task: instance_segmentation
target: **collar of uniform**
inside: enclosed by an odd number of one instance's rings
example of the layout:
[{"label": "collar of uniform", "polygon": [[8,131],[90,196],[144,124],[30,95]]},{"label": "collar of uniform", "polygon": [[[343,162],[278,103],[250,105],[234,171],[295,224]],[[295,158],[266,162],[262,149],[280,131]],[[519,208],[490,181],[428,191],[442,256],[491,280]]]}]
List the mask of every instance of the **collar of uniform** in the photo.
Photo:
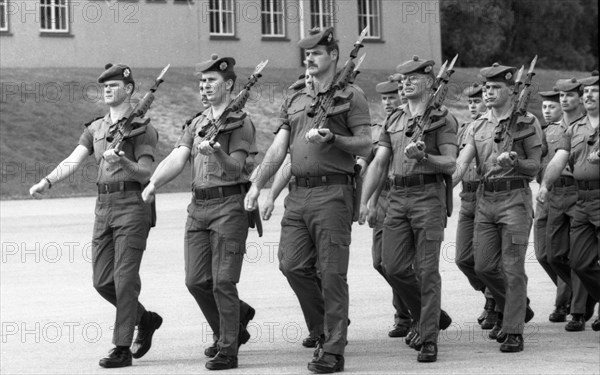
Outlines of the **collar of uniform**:
[{"label": "collar of uniform", "polygon": [[[587,115],[585,114],[581,114],[580,117],[577,118],[572,121],[568,124],[569,126],[574,124],[578,123],[587,118]],[[564,115],[563,117],[563,121],[565,121]]]},{"label": "collar of uniform", "polygon": [[512,112],[512,109],[505,114],[505,116],[498,118],[496,118],[494,117],[491,109],[482,114],[481,117],[478,119],[484,119],[492,123],[495,118],[499,123],[502,121],[509,119]]},{"label": "collar of uniform", "polygon": [[[233,120],[238,120],[243,118],[245,114],[241,111],[236,111],[234,112],[230,112],[227,116],[226,120],[232,119]],[[214,120],[212,107],[211,107],[203,113],[208,120]]]}]

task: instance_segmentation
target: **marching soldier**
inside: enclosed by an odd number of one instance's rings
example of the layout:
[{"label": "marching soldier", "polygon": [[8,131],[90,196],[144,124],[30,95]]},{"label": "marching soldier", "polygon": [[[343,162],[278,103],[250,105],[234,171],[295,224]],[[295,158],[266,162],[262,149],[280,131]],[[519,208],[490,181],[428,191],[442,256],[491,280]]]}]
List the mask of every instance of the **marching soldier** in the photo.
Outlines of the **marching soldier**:
[{"label": "marching soldier", "polygon": [[313,102],[316,106],[328,89],[335,76],[340,51],[331,28],[311,30],[308,36],[298,43],[305,51],[305,65],[313,80],[313,88],[306,87],[287,99],[281,107],[279,129],[262,163],[254,172],[252,178],[253,183],[246,197],[246,210],[254,210],[260,190],[281,165],[289,148],[293,175],[297,182],[286,198],[279,253],[280,268],[297,296],[312,333],[321,339],[313,359],[308,365],[308,370],[317,373],[343,372],[348,320],[348,290],[347,277],[353,208],[355,155],[368,156],[371,146],[369,109],[365,94],[356,86],[350,83],[343,90],[336,92],[333,107],[328,110],[336,115],[328,116],[324,127],[317,129],[307,110]]},{"label": "marching soldier", "polygon": [[[98,195],[96,202],[92,247],[93,285],[100,295],[116,307],[116,317],[113,338],[114,349],[98,363],[101,367],[112,368],[132,366],[132,358],[140,358],[147,353],[151,346],[153,334],[162,325],[162,319],[158,314],[146,310],[138,300],[141,287],[139,270],[152,220],[152,207],[140,200],[140,194],[150,175],[159,134],[149,122],[145,127],[145,132],[125,142],[121,152],[108,140],[118,131],[123,119],[129,116],[133,109],[130,102],[135,86],[131,68],[122,64],[108,64],[105,71],[99,76],[98,82],[104,86],[103,95],[104,102],[109,106],[109,113],[87,124],[74,151],[48,175],[30,189],[30,194],[38,199],[54,185],[75,173],[89,155],[94,155],[99,168],[97,177]],[[134,330],[138,325],[138,335],[133,342]]]},{"label": "marching soldier", "polygon": [[[552,322],[564,322],[569,311],[570,302],[572,293],[571,288],[555,272],[549,262],[551,241],[547,236],[548,220],[548,211],[549,207],[538,202],[535,209],[534,230],[534,247],[537,260],[557,287],[555,306],[555,310],[550,314],[549,319]],[[560,93],[557,91],[538,92],[542,100],[542,112],[546,125],[543,129],[548,149],[543,155],[541,168],[537,178],[538,182],[541,182],[541,177],[548,162],[552,157],[555,151],[556,142],[562,138],[562,134],[566,129],[567,125],[563,120],[563,114],[560,103]],[[568,186],[559,186],[558,190],[570,186],[574,187],[574,181],[571,176],[566,175],[565,180]],[[576,194],[576,189],[572,188],[573,192]],[[562,233],[558,238],[568,233]],[[568,168],[565,172],[570,175]]]},{"label": "marching soldier", "polygon": [[541,138],[537,130],[540,126],[535,117],[529,114],[517,124],[515,140],[511,150],[503,152],[494,141],[495,128],[510,120],[513,109],[511,87],[515,84],[514,75],[516,68],[496,64],[480,70],[485,82],[485,97],[490,110],[473,122],[466,137],[466,143],[457,161],[458,168],[454,180],[461,178],[468,164],[477,156],[478,172],[484,178],[477,191],[477,207],[473,241],[475,258],[475,271],[492,293],[500,311],[495,327],[490,333],[490,337],[501,342],[500,350],[504,352],[517,352],[523,350],[523,338],[524,322],[528,322],[534,315],[527,303],[527,277],[525,273],[525,257],[533,216],[532,200],[529,182],[538,173],[541,156]]},{"label": "marching soldier", "polygon": [[[151,200],[156,190],[176,177],[183,169],[188,159],[192,165],[192,198],[188,208],[184,246],[186,285],[202,311],[215,336],[215,343],[205,350],[205,355],[212,358],[205,363],[208,370],[220,370],[238,367],[238,347],[250,339],[246,326],[254,316],[255,310],[239,299],[236,285],[239,281],[249,226],[249,218],[243,207],[243,199],[248,187],[247,156],[251,153],[255,138],[255,127],[244,111],[225,112],[232,99],[230,95],[235,83],[234,58],[212,55],[210,59],[196,65],[196,71],[202,75],[202,88],[210,107],[192,120],[185,128],[173,151],[160,163],[143,193],[144,200]],[[215,131],[215,121],[222,121],[223,126],[215,136],[215,144],[211,143],[210,134]]]},{"label": "marching soldier", "polygon": [[[600,274],[598,232],[600,225],[600,174],[598,164],[600,157],[598,149],[599,95],[598,73],[579,81],[583,87],[583,102],[588,116],[569,127],[557,149],[556,153],[548,165],[538,193],[538,201],[543,204],[551,199],[549,192],[551,186],[558,180],[567,165],[571,166],[573,177],[577,183],[578,193],[576,202],[569,211],[570,223],[570,242],[569,265],[573,271],[577,274],[590,296],[597,301],[600,299]],[[595,329],[600,329],[595,322],[591,325]]]},{"label": "marching soldier", "polygon": [[416,127],[420,116],[425,112],[429,97],[433,94],[435,79],[432,60],[421,60],[416,56],[411,60],[399,65],[396,70],[403,75],[403,90],[408,101],[407,105],[399,108],[387,118],[374,159],[369,167],[361,200],[361,222],[369,212],[367,204],[389,167],[390,190],[383,228],[382,263],[384,271],[394,290],[399,291],[402,300],[407,302],[419,333],[419,341],[414,340],[413,348],[420,351],[417,358],[419,362],[432,362],[437,360],[437,339],[440,326],[441,280],[439,269],[440,249],[446,223],[447,207],[443,173],[450,174],[454,172],[457,151],[456,120],[445,108],[436,111],[435,130],[425,129],[423,141],[414,142],[405,132]]},{"label": "marching soldier", "polygon": [[[473,239],[474,223],[476,207],[476,192],[480,183],[480,177],[477,172],[474,159],[468,166],[462,178],[461,205],[457,226],[456,243],[456,263],[459,269],[464,273],[472,287],[478,291],[482,291],[486,299],[484,310],[477,320],[483,329],[492,329],[497,320],[496,303],[491,293],[476,273],[474,269]],[[467,130],[472,123],[488,110],[483,98],[483,86],[477,82],[463,90],[462,94],[468,101],[468,108],[472,121],[461,124],[458,130],[458,137],[459,152],[465,147]]]},{"label": "marching soldier", "polygon": [[[546,203],[537,202],[535,228],[534,234],[536,238],[536,254],[540,263],[558,287],[557,294],[556,309],[550,316],[550,320],[564,322],[569,311],[569,305],[572,318],[565,326],[566,331],[583,331],[585,327],[585,320],[589,319],[593,313],[593,299],[588,297],[587,293],[576,274],[568,267],[568,261],[570,249],[569,230],[570,222],[569,212],[577,200],[577,187],[569,165],[562,171],[560,179],[554,182]],[[542,160],[542,169],[540,173],[540,180],[548,163],[553,157],[560,142],[567,129],[584,118],[581,103],[581,85],[575,78],[557,80],[553,91],[540,93],[544,98],[543,105],[545,118],[547,125],[544,130],[548,148],[547,153]],[[555,108],[560,104],[560,114]]]},{"label": "marching soldier", "polygon": [[[372,217],[368,220],[370,225],[373,229],[373,238],[372,251],[373,267],[390,283],[383,269],[382,260],[382,244],[383,222],[387,205],[387,195],[389,192],[389,185],[385,181],[377,190],[378,199],[372,198],[369,203],[370,207],[369,211]],[[396,311],[394,315],[394,326],[388,333],[389,337],[406,337],[411,327],[411,317],[409,309],[405,302],[401,298],[399,293],[392,288],[393,298],[393,305]],[[401,105],[400,93],[402,89],[397,82],[388,81],[376,84],[376,90],[380,95],[384,113],[388,116]],[[369,158],[358,158],[357,163],[363,168],[361,173],[366,174],[368,166],[373,159],[377,149],[382,126],[374,123],[371,127],[371,132],[373,143],[373,149]]]}]

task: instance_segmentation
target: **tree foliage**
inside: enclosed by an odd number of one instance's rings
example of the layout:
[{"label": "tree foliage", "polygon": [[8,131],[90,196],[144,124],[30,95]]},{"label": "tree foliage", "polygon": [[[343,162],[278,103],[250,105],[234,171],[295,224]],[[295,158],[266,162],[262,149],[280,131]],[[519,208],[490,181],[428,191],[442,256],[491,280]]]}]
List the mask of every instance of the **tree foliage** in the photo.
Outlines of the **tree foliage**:
[{"label": "tree foliage", "polygon": [[460,52],[460,65],[465,66],[484,66],[496,61],[507,64],[520,64],[531,59],[533,55],[539,54],[538,66],[542,68],[579,70],[587,70],[598,69],[598,0],[440,0],[442,43],[443,54],[448,57]]}]

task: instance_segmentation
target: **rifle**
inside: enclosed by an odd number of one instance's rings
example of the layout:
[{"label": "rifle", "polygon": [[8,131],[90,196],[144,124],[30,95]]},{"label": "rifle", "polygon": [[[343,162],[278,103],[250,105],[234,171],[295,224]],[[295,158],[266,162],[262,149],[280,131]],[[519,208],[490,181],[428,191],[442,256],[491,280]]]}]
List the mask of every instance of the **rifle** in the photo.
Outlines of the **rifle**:
[{"label": "rifle", "polygon": [[440,109],[447,94],[448,89],[447,84],[451,76],[454,72],[454,66],[458,56],[457,54],[447,68],[448,62],[447,59],[440,69],[436,78],[434,85],[437,88],[435,92],[428,100],[424,113],[414,125],[408,128],[405,134],[408,137],[412,137],[412,142],[416,143],[422,141],[425,131],[434,130],[430,129],[432,124],[432,112],[437,111]]},{"label": "rifle", "polygon": [[[530,89],[533,77],[535,74],[534,70],[537,60],[537,54],[531,62],[525,81],[526,82],[521,82],[524,67],[521,67],[513,91],[514,96],[513,101],[514,101],[512,111],[508,121],[504,122],[504,125],[499,126],[496,130],[494,138],[494,143],[502,143],[500,150],[503,152],[511,152],[516,136],[516,126],[519,122],[520,118],[527,115],[527,107],[531,94],[531,90]],[[519,95],[520,86],[524,86],[523,87]]]},{"label": "rifle", "polygon": [[143,122],[132,122],[135,118],[144,116],[150,107],[154,99],[154,93],[163,81],[163,77],[170,67],[169,63],[161,72],[156,79],[154,84],[144,96],[136,105],[128,117],[118,120],[119,125],[114,133],[108,136],[107,140],[110,144],[109,148],[113,148],[117,152],[122,151],[124,143],[127,139],[133,138],[146,132],[146,127],[151,119],[147,119]]},{"label": "rifle", "polygon": [[229,114],[243,109],[249,97],[251,88],[261,76],[261,72],[267,64],[269,60],[265,60],[257,65],[254,71],[248,79],[248,81],[243,88],[229,104],[218,119],[214,121],[212,121],[201,129],[198,133],[199,136],[209,140],[211,147],[217,142],[215,140],[219,133],[226,131],[231,131],[242,126],[243,125],[227,126],[227,120]]},{"label": "rifle", "polygon": [[354,47],[350,53],[349,59],[345,62],[344,66],[335,76],[326,92],[322,95],[318,95],[316,99],[311,103],[309,111],[307,113],[308,117],[314,118],[313,127],[319,129],[325,127],[327,117],[334,101],[336,91],[345,89],[354,79],[358,73],[358,69],[365,56],[364,54],[357,65],[354,61],[359,51],[363,46],[362,42],[368,31],[368,27],[365,27],[359,36],[358,40],[354,43]]}]

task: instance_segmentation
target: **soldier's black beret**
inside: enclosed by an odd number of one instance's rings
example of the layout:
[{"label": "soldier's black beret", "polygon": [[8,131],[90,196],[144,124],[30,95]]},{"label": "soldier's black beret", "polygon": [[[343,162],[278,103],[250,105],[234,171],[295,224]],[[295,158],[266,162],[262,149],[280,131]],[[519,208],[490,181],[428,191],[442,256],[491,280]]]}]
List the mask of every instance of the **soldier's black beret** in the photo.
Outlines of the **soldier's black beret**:
[{"label": "soldier's black beret", "polygon": [[393,81],[384,81],[386,82],[381,82],[377,84],[375,89],[377,93],[382,94],[397,93],[398,91],[398,83]]},{"label": "soldier's black beret", "polygon": [[310,49],[314,48],[318,45],[322,45],[327,46],[334,44],[336,41],[334,35],[334,29],[331,27],[329,27],[324,29],[314,28],[309,31],[309,35],[302,39],[298,42],[298,46],[304,49]]},{"label": "soldier's black beret", "polygon": [[590,77],[584,78],[579,80],[580,83],[584,86],[598,85],[599,81],[599,74],[597,70],[596,70],[592,72]]},{"label": "soldier's black beret", "polygon": [[550,91],[542,91],[538,93],[542,98],[543,102],[544,101],[560,102],[560,93],[554,90]]},{"label": "soldier's black beret", "polygon": [[227,72],[233,72],[233,68],[236,63],[235,59],[231,57],[220,57],[216,54],[212,54],[210,59],[196,64],[195,71],[196,75],[200,75],[205,72],[210,71],[216,71],[224,73]]},{"label": "soldier's black beret", "polygon": [[121,80],[126,84],[130,83],[134,83],[134,81],[131,69],[127,65],[121,64],[110,64],[105,65],[105,70],[98,78],[98,83],[103,83],[110,80]]},{"label": "soldier's black beret", "polygon": [[490,67],[482,68],[480,71],[481,76],[483,77],[486,82],[503,82],[509,84],[515,84],[515,73],[517,69],[514,67],[509,66],[505,66],[495,63]]},{"label": "soldier's black beret", "polygon": [[573,78],[569,79],[560,79],[556,81],[554,88],[555,91],[559,91],[565,92],[576,91],[580,88],[581,84],[577,79]]},{"label": "soldier's black beret", "polygon": [[396,71],[401,74],[406,75],[412,73],[428,74],[433,75],[433,67],[436,63],[432,60],[421,60],[418,56],[414,55],[412,59],[400,64],[396,67]]},{"label": "soldier's black beret", "polygon": [[475,82],[463,90],[462,95],[468,98],[475,97],[481,97],[483,92],[483,87],[480,83],[476,82]]}]

